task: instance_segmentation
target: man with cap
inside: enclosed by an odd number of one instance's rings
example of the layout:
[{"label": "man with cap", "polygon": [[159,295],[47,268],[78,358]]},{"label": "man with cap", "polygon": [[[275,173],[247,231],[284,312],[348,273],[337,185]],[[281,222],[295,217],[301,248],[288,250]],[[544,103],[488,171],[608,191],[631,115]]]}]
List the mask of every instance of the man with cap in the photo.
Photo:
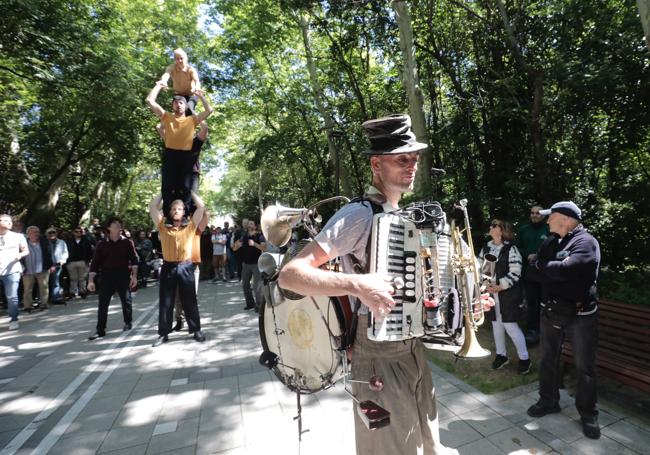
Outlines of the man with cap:
[{"label": "man with cap", "polygon": [[[440,444],[436,404],[432,378],[424,353],[422,342],[417,338],[398,341],[372,341],[367,338],[367,315],[370,310],[375,316],[388,314],[395,303],[392,296],[394,289],[390,277],[368,272],[369,250],[367,246],[371,236],[373,213],[396,209],[403,193],[412,191],[420,152],[427,148],[426,144],[418,143],[410,127],[410,118],[406,115],[393,115],[365,122],[362,126],[372,146],[368,152],[372,174],[372,183],[365,195],[340,209],[329,221],[316,238],[282,269],[279,278],[279,287],[305,295],[350,296],[355,305],[361,303],[352,359],[352,375],[354,380],[366,381],[373,375],[380,375],[385,383],[381,392],[372,391],[363,386],[352,385],[358,401],[372,400],[395,416],[387,426],[373,430],[368,429],[355,411],[355,433],[357,454],[448,454],[457,452]],[[318,268],[335,257],[341,257],[343,274]]]},{"label": "man with cap", "polygon": [[163,85],[159,80],[147,97],[146,102],[154,114],[160,118],[165,132],[164,136],[165,148],[163,155],[161,177],[161,191],[163,199],[163,212],[166,216],[169,212],[171,201],[178,198],[185,204],[186,216],[190,206],[193,175],[193,169],[197,156],[196,152],[192,154],[194,133],[196,127],[210,115],[213,111],[204,94],[201,90],[196,90],[195,94],[200,98],[204,108],[203,112],[197,115],[186,116],[186,99],[179,95],[174,96],[172,104],[172,113],[167,112],[155,101]]},{"label": "man with cap", "polygon": [[597,293],[596,284],[600,261],[600,249],[597,240],[589,234],[581,222],[581,210],[572,201],[563,201],[552,205],[550,209],[540,210],[540,214],[548,217],[550,235],[543,243],[531,265],[531,277],[542,284],[542,296],[540,326],[539,400],[527,410],[529,416],[538,417],[561,411],[559,404],[559,361],[565,336],[570,340],[575,357],[577,378],[575,404],[580,415],[585,436],[596,440],[601,436],[598,421],[596,377],[595,365],[597,345]]}]

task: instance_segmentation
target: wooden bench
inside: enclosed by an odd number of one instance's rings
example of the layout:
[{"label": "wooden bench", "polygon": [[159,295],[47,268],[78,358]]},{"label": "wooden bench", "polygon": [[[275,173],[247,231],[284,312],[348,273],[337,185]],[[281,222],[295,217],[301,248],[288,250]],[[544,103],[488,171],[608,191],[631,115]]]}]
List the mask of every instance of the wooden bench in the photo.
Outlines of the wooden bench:
[{"label": "wooden bench", "polygon": [[[625,304],[608,300],[600,300],[598,306],[598,325],[599,337],[596,364],[599,373],[642,391],[650,393],[650,306]],[[573,353],[569,341],[564,342],[562,354],[562,360],[563,364],[573,363]]]}]

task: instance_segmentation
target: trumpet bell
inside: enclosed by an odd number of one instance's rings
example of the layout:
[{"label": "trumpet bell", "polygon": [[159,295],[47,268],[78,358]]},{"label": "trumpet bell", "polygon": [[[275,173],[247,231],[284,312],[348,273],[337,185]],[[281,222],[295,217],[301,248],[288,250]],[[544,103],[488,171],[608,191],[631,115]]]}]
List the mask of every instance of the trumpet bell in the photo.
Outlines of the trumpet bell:
[{"label": "trumpet bell", "polygon": [[261,228],[266,240],[277,247],[281,247],[287,244],[291,237],[291,230],[302,217],[306,209],[297,209],[285,207],[279,204],[275,204],[266,208],[263,213],[261,219]]},{"label": "trumpet bell", "polygon": [[475,358],[482,358],[490,355],[490,351],[481,347],[472,324],[467,314],[465,314],[465,328],[464,326],[465,334],[463,344],[459,350],[454,354],[456,358],[464,359]]}]

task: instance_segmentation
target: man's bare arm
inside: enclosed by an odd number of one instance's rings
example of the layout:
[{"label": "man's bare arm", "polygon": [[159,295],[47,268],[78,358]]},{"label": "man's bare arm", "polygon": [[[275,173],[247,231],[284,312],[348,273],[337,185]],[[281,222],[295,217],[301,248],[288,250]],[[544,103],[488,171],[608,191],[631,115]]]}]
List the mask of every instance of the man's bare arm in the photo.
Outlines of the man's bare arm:
[{"label": "man's bare arm", "polygon": [[196,209],[192,217],[192,220],[195,226],[199,226],[201,222],[205,212],[205,208],[203,200],[192,190],[191,195],[193,200],[196,207]]},{"label": "man's bare arm", "polygon": [[203,216],[200,222],[197,226],[197,227],[201,232],[204,231],[208,224],[209,218],[209,214],[206,208],[204,211]]},{"label": "man's bare arm", "polygon": [[200,125],[200,129],[198,133],[197,134],[197,138],[204,142],[207,137],[208,133],[208,129],[207,122],[201,120]]},{"label": "man's bare arm", "polygon": [[162,195],[158,194],[150,203],[149,206],[149,210],[150,216],[154,224],[154,226],[158,226],[163,218],[163,214],[160,210],[160,205],[162,201]]},{"label": "man's bare arm", "polygon": [[208,101],[203,91],[201,90],[196,90],[194,93],[199,97],[203,105],[204,109],[201,113],[197,115],[197,120],[199,123],[203,121],[212,114],[213,110]]},{"label": "man's bare arm", "polygon": [[392,297],[393,290],[391,277],[375,274],[350,274],[334,272],[318,268],[332,258],[314,241],[309,244],[293,259],[284,266],[280,273],[278,283],[281,288],[290,290],[303,295],[320,295],[333,296],[352,295],[358,298],[375,313],[387,314],[395,303]]},{"label": "man's bare arm", "polygon": [[159,117],[162,117],[166,111],[155,101],[160,91],[163,86],[161,82],[157,82],[146,98],[146,103],[154,114]]}]

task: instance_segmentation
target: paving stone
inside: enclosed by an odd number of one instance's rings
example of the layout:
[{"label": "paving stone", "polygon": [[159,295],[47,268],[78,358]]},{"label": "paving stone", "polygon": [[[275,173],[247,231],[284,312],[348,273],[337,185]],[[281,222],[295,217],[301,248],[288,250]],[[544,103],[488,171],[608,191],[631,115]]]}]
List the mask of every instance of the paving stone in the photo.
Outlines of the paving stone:
[{"label": "paving stone", "polygon": [[484,436],[488,436],[506,429],[512,426],[513,424],[505,419],[494,411],[486,407],[481,407],[462,414],[459,417]]},{"label": "paving stone", "polygon": [[147,452],[152,454],[157,453],[173,451],[189,446],[194,447],[197,442],[199,418],[181,420],[176,427],[175,431],[157,435],[155,433],[151,440]]},{"label": "paving stone", "polygon": [[188,382],[188,377],[184,377],[184,378],[173,379],[171,382],[170,387],[174,387],[187,384]]},{"label": "paving stone", "polygon": [[225,424],[221,426],[215,425],[205,431],[199,431],[197,443],[197,454],[201,455],[206,454],[211,454],[216,452],[237,449],[243,449],[245,446],[245,432],[243,427],[238,424]]},{"label": "paving stone", "polygon": [[482,439],[457,447],[456,447],[460,455],[503,455],[505,452],[502,451],[496,446],[486,439]]},{"label": "paving stone", "polygon": [[[5,431],[0,432],[0,447],[4,447],[7,444],[21,431],[22,427],[17,427],[16,429]],[[4,427],[0,427],[4,430],[6,429]]]},{"label": "paving stone", "polygon": [[153,436],[161,435],[163,434],[175,432],[177,428],[178,422],[179,421],[169,421],[171,422],[159,423],[155,426],[153,433]]},{"label": "paving stone", "polygon": [[68,455],[72,454],[77,455],[92,455],[96,454],[98,449],[102,444],[108,432],[102,430],[101,432],[91,433],[79,436],[74,438],[62,439],[57,442],[48,453],[50,455]]},{"label": "paving stone", "polygon": [[443,404],[455,414],[458,415],[474,409],[476,409],[482,406],[481,402],[466,394],[461,392],[457,392],[455,393],[451,393],[437,398],[437,400]]},{"label": "paving stone", "polygon": [[434,382],[436,397],[438,397],[457,392],[461,391],[457,386],[445,380],[440,380]]},{"label": "paving stone", "polygon": [[563,413],[557,414],[549,414],[540,418],[533,419],[528,423],[524,425],[526,429],[533,432],[538,429],[542,429],[550,433],[557,438],[561,439],[566,442],[570,443],[582,437],[582,429],[580,424],[575,420]]},{"label": "paving stone", "polygon": [[602,433],[611,439],[618,442],[628,448],[636,451],[640,453],[650,452],[650,447],[648,443],[650,440],[650,433],[647,429],[641,428],[625,420],[622,420],[602,428]]},{"label": "paving stone", "polygon": [[440,435],[440,439],[443,445],[450,447],[456,447],[482,439],[483,437],[480,433],[475,430],[468,424],[458,417],[439,422]]},{"label": "paving stone", "polygon": [[142,444],[126,448],[108,452],[102,452],[108,455],[141,455],[145,453],[149,444]]},{"label": "paving stone", "polygon": [[107,431],[111,429],[120,411],[116,410],[117,411],[88,415],[89,416],[80,417],[73,421],[61,437],[61,439],[76,438],[89,433],[94,433],[103,431]]},{"label": "paving stone", "polygon": [[101,398],[92,398],[90,401],[81,412],[78,418],[84,418],[96,414],[103,414],[107,412],[120,411],[128,399],[128,395],[124,394],[122,395],[118,395]]},{"label": "paving stone", "polygon": [[601,439],[595,440],[584,437],[570,444],[570,445],[581,453],[588,455],[630,455],[647,454],[648,452],[646,448],[641,452],[637,452],[604,435],[601,435]]},{"label": "paving stone", "polygon": [[543,454],[552,451],[550,447],[532,436],[531,434],[520,428],[516,427],[512,427],[508,429],[490,436],[487,439],[505,453],[509,454],[514,453],[523,454],[527,453],[534,454]]},{"label": "paving stone", "polygon": [[148,425],[114,428],[108,433],[100,448],[99,453],[103,453],[132,447],[141,445],[146,443],[150,440],[155,424],[150,424]]}]

